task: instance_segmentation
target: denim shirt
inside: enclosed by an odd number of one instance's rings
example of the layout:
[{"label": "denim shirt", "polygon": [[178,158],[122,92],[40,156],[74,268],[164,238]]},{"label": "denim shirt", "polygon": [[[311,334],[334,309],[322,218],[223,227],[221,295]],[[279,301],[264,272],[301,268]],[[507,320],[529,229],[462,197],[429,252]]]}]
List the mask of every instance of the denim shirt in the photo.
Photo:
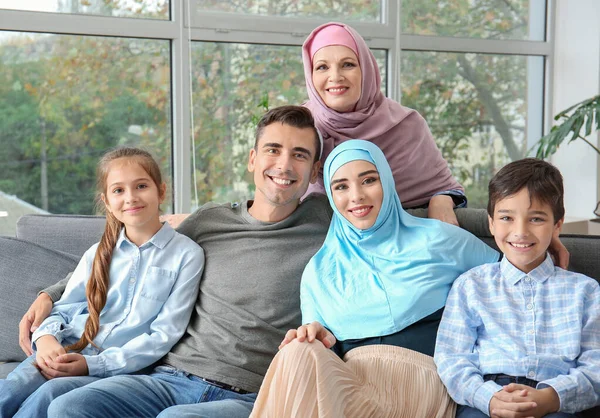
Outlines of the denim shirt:
[{"label": "denim shirt", "polygon": [[[127,239],[123,229],[113,252],[110,267],[110,280],[106,304],[100,315],[100,329],[94,341],[100,350],[89,344],[82,352],[86,360],[90,376],[102,377],[133,372],[152,364],[165,355],[184,333],[197,298],[200,277],[204,267],[204,254],[202,249],[192,240],[178,233],[165,223],[162,227],[150,240],[139,247]],[[77,341],[83,333],[86,321],[89,315],[86,297],[86,287],[98,245],[96,243],[85,253],[74,272],[61,299],[56,302],[50,315],[33,334],[32,338],[34,350],[36,340],[45,335],[52,335],[64,346]]]}]

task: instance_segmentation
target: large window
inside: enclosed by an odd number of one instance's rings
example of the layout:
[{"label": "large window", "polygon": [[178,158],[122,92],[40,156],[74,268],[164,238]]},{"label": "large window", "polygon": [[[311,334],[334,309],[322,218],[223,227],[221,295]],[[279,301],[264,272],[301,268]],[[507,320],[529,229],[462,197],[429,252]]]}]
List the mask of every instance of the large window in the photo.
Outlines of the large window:
[{"label": "large window", "polygon": [[329,20],[348,22],[363,35],[379,61],[384,93],[423,114],[453,172],[466,188],[472,208],[484,205],[487,179],[506,162],[524,156],[543,131],[546,111],[552,47],[547,38],[546,20],[554,5],[543,0],[396,0],[302,1],[123,0],[0,0],[0,212],[10,212],[12,226],[20,214],[33,211],[93,214],[94,168],[98,158],[107,148],[120,144],[143,145],[157,156],[173,192],[165,211],[187,212],[210,200],[222,202],[247,198],[254,192],[245,165],[253,140],[254,125],[266,107],[304,102],[307,98],[299,48],[310,30]]}]

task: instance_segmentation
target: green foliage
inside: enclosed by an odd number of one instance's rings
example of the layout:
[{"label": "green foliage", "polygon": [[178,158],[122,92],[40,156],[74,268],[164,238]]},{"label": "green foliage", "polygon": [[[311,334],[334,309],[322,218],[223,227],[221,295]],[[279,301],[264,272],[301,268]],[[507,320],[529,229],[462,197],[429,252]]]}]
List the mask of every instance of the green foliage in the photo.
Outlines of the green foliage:
[{"label": "green foliage", "polygon": [[[418,110],[427,121],[440,150],[448,162],[453,173],[466,190],[470,207],[485,207],[487,200],[487,184],[497,170],[507,163],[527,155],[525,132],[527,110],[526,106],[527,58],[518,56],[402,51],[402,104]],[[493,39],[528,39],[530,1],[523,0],[403,0],[401,19],[402,32],[412,34]]]},{"label": "green foliage", "polygon": [[405,0],[402,3],[401,26],[403,32],[413,34],[478,38],[511,39],[528,39],[528,21],[530,1],[525,0]]},{"label": "green foliage", "polygon": [[401,80],[403,104],[419,111],[427,121],[440,150],[448,162],[453,173],[465,188],[471,207],[484,207],[487,200],[487,184],[495,172],[509,161],[522,158],[526,155],[524,131],[525,120],[523,116],[526,111],[523,107],[526,82],[526,58],[506,56],[404,51],[402,64],[403,76]]},{"label": "green foliage", "polygon": [[[541,138],[537,145],[536,157],[544,159],[555,153],[561,144],[570,136],[569,143],[579,138],[586,142],[590,146],[600,155],[600,150],[586,139],[593,131],[600,130],[600,95],[598,95],[574,105],[556,115],[554,119],[563,122],[552,127],[551,131],[545,136]],[[584,128],[583,135],[580,133]]]},{"label": "green foliage", "polygon": [[[121,144],[142,145],[159,156],[168,181],[171,172],[169,108],[170,104],[168,42],[163,49],[158,42],[125,39],[69,36],[26,35],[15,38],[0,46],[0,58],[4,65],[0,77],[0,190],[54,213],[94,213],[95,169],[99,156],[109,148]],[[47,184],[47,196],[42,196],[42,183]],[[130,133],[131,127],[138,127],[135,134]],[[47,174],[42,176],[44,165]]]}]

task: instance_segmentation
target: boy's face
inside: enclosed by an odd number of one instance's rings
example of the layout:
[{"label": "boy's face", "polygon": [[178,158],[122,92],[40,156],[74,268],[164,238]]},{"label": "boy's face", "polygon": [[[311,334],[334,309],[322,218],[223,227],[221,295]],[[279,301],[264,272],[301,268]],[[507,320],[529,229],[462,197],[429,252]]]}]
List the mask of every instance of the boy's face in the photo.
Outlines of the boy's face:
[{"label": "boy's face", "polygon": [[530,201],[529,193],[526,188],[521,190],[516,194],[500,200],[495,205],[493,217],[488,217],[490,230],[494,236],[496,244],[510,262],[523,272],[528,273],[540,265],[545,259],[547,250],[553,238],[558,237],[563,222],[562,218],[555,224],[552,209],[549,204],[543,204],[535,199]]}]

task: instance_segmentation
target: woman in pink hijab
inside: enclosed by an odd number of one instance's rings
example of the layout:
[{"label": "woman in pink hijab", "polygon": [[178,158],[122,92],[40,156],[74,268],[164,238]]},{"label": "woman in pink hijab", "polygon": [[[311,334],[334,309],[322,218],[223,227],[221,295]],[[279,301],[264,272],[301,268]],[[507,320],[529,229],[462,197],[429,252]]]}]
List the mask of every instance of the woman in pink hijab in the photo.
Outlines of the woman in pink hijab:
[{"label": "woman in pink hijab", "polygon": [[[428,217],[459,225],[452,208],[466,205],[464,189],[453,177],[433,138],[425,121],[419,113],[385,97],[381,91],[381,78],[376,60],[362,37],[352,28],[341,23],[327,23],[313,30],[304,43],[302,50],[305,76],[309,99],[304,105],[312,111],[317,126],[323,136],[324,144],[322,160],[326,158],[335,146],[349,139],[364,139],[376,144],[384,153],[392,169],[397,191],[405,209],[429,205]],[[322,175],[318,183],[310,187],[308,191],[324,193]]]}]

